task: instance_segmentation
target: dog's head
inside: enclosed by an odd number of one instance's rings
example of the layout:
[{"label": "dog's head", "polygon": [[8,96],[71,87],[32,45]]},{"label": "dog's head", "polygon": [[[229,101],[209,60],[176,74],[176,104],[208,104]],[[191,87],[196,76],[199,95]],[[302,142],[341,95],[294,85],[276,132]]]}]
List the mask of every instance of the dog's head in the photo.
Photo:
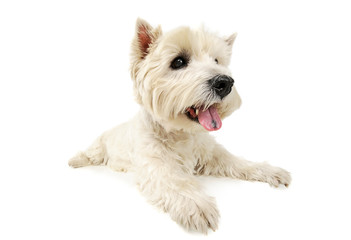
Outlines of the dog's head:
[{"label": "dog's head", "polygon": [[234,82],[228,68],[236,33],[227,38],[221,38],[202,29],[194,31],[187,27],[181,27],[163,35],[161,27],[153,28],[144,20],[138,19],[136,25],[136,34],[132,43],[131,60],[131,74],[134,84],[134,90],[137,100],[153,117],[156,121],[169,130],[182,130],[190,132],[207,130],[211,131],[221,129],[222,119],[229,115],[240,106],[241,100],[234,86]]}]

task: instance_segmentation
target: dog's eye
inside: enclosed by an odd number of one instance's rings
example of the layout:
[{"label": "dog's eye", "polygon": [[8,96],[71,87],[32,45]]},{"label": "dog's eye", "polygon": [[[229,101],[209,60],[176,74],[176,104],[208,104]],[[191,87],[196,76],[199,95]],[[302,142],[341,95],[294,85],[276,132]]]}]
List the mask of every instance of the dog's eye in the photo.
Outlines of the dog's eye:
[{"label": "dog's eye", "polygon": [[218,59],[216,57],[215,60],[216,64],[218,64]]},{"label": "dog's eye", "polygon": [[176,70],[187,66],[187,61],[182,57],[178,57],[174,59],[171,64],[171,68]]}]

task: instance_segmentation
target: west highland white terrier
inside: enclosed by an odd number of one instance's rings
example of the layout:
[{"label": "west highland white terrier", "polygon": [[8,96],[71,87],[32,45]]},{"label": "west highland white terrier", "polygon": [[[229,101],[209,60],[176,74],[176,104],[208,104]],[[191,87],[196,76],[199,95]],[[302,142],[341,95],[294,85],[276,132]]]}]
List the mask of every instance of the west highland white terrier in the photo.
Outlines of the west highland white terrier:
[{"label": "west highland white terrier", "polygon": [[105,132],[85,151],[79,153],[68,162],[71,167],[80,167],[92,165],[106,165],[117,171],[134,171],[139,189],[149,202],[169,213],[172,219],[187,229],[207,233],[208,229],[217,230],[219,214],[214,199],[203,192],[196,175],[205,175],[227,177],[246,180],[266,182],[273,186],[277,187],[281,184],[288,186],[291,180],[290,174],[283,169],[264,163],[254,163],[234,156],[214,140],[209,132],[221,129],[223,119],[240,107],[241,103],[228,67],[236,34],[223,38],[202,29],[194,30],[187,27],[180,27],[164,34],[160,27],[154,28],[145,21],[138,18],[136,25],[136,33],[132,43],[131,54],[131,72],[136,100],[140,106],[140,112],[130,121]]}]

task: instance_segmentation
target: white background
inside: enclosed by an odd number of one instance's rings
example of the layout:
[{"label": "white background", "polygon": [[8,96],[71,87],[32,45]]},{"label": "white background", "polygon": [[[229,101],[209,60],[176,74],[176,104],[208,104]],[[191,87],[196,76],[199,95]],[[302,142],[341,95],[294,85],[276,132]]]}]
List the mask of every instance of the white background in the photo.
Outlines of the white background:
[{"label": "white background", "polygon": [[[0,239],[231,239],[351,239],[350,220],[351,102],[351,53],[350,8],[345,1],[149,1],[5,1],[0,1],[0,164]],[[233,153],[253,161],[266,161],[289,170],[294,180],[289,188],[272,188],[265,184],[226,179],[201,178],[207,193],[216,197],[221,216],[218,230],[207,235],[186,232],[165,214],[147,203],[135,188],[132,174],[118,173],[102,167],[70,169],[66,162],[79,150],[83,150],[103,131],[129,119],[138,111],[138,105],[133,102],[132,85],[129,74],[129,52],[135,21],[139,15],[155,26],[161,24],[165,30],[181,25],[199,26],[203,24],[213,31],[225,36],[237,31],[239,35],[234,45],[231,69],[243,102],[242,108],[224,121],[222,130],[215,133],[217,139]]]}]

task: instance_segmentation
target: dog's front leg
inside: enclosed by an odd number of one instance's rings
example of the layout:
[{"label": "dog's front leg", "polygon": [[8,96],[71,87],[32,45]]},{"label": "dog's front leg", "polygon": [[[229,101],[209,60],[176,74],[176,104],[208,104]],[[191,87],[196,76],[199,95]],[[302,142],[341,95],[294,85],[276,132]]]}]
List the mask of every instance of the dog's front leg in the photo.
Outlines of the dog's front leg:
[{"label": "dog's front leg", "polygon": [[215,230],[217,230],[219,214],[215,203],[214,198],[210,197],[203,193],[197,180],[194,176],[185,172],[182,168],[181,164],[172,159],[167,159],[164,155],[162,159],[158,156],[143,159],[143,164],[138,169],[136,173],[138,185],[142,194],[153,204],[169,213],[172,219],[187,229],[207,233],[208,228]]},{"label": "dog's front leg", "polygon": [[290,183],[291,179],[290,173],[285,170],[281,168],[272,166],[267,163],[256,163],[245,160],[235,156],[230,153],[223,147],[217,143],[214,143],[214,149],[213,147],[212,157],[205,161],[199,163],[195,170],[200,174],[206,175],[221,176],[229,177],[252,181],[257,181],[266,182],[273,186],[278,187],[281,183],[287,187]]}]

